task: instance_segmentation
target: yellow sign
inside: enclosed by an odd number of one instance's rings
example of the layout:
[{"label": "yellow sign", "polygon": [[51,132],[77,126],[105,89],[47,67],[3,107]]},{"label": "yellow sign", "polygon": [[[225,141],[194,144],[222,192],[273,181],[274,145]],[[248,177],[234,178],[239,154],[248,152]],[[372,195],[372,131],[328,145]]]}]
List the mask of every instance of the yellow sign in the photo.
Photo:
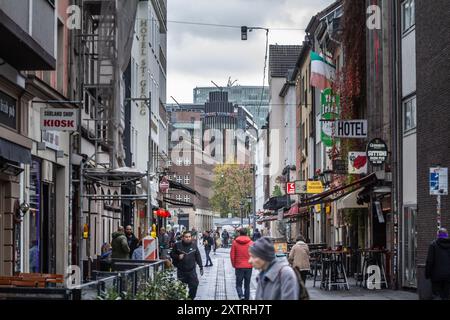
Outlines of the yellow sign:
[{"label": "yellow sign", "polygon": [[323,186],[321,181],[307,181],[307,193],[309,194],[313,194],[322,193],[323,191]]},{"label": "yellow sign", "polygon": [[315,209],[316,213],[317,213],[321,212],[321,204],[317,204],[316,206],[315,204]]},{"label": "yellow sign", "polygon": [[326,214],[330,214],[331,212],[331,206],[330,205],[326,205],[325,210],[326,210]]}]

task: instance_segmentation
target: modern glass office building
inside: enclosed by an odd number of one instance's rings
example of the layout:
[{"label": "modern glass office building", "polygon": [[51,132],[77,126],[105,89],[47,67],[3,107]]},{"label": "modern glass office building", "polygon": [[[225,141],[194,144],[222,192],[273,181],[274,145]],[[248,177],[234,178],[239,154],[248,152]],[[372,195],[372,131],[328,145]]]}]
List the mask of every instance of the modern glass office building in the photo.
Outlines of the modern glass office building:
[{"label": "modern glass office building", "polygon": [[[223,87],[223,91],[228,93],[228,101],[239,106],[243,106],[252,114],[257,125],[260,129],[265,123],[269,108],[269,88],[258,86],[233,86],[229,87]],[[216,87],[197,87],[193,89],[193,98],[194,104],[203,104],[207,102],[209,98],[209,93],[220,90]]]}]

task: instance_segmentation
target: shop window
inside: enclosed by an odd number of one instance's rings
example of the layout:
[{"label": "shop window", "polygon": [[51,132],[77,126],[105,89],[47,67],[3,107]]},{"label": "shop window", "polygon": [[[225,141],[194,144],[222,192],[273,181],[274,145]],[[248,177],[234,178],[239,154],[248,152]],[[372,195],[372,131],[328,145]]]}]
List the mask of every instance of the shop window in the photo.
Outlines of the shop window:
[{"label": "shop window", "polygon": [[405,33],[407,32],[415,26],[415,0],[406,0],[402,2],[402,32]]},{"label": "shop window", "polygon": [[415,96],[411,98],[410,98],[403,102],[404,123],[404,132],[406,132],[412,130],[416,128],[416,98]]}]

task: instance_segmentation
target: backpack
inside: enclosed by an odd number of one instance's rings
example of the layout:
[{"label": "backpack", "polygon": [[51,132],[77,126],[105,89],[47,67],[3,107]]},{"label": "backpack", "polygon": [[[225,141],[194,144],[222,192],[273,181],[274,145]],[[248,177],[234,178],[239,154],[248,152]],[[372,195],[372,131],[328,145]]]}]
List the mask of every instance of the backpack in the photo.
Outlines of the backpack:
[{"label": "backpack", "polygon": [[[294,268],[290,266],[287,266],[292,269],[293,269],[294,273],[295,273],[300,290],[299,296],[299,300],[310,300],[310,297],[307,289],[301,277],[300,271],[296,268]],[[284,267],[280,269],[280,273],[282,271]]]}]

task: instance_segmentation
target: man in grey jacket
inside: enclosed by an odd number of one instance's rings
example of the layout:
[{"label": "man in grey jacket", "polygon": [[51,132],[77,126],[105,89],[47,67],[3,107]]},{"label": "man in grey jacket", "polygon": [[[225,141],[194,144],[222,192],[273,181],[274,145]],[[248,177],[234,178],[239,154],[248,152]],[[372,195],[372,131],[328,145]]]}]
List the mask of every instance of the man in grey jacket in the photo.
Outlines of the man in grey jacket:
[{"label": "man in grey jacket", "polygon": [[257,280],[258,285],[256,291],[255,300],[298,300],[299,298],[300,289],[297,277],[294,271],[289,265],[287,261],[280,260],[276,259],[274,246],[270,238],[264,237],[258,240],[249,248],[250,256],[249,262],[252,266],[260,271]]}]

